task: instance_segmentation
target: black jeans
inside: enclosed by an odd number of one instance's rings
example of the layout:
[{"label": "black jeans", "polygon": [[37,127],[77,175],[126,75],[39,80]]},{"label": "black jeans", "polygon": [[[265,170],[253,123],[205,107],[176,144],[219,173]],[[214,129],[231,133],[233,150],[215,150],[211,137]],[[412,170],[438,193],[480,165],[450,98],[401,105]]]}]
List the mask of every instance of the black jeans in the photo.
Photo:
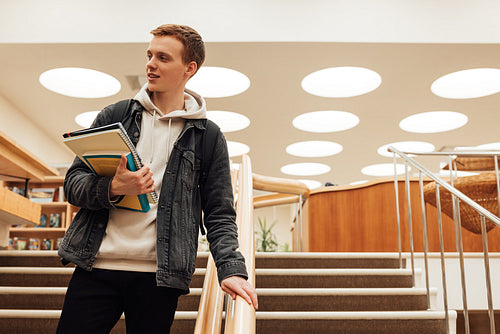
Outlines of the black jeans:
[{"label": "black jeans", "polygon": [[109,333],[120,318],[123,312],[125,316],[127,334],[162,333],[169,333],[174,317],[178,299],[181,291],[177,289],[156,286],[156,273],[151,273],[95,269],[89,272],[77,267],[69,284],[57,330],[57,334],[94,334]]}]

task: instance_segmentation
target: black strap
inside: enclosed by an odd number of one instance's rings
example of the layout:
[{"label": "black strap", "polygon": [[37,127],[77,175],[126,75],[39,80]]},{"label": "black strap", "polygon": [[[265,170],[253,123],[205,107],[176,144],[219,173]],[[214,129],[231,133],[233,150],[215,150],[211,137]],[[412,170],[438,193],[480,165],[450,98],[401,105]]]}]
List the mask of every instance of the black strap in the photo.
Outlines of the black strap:
[{"label": "black strap", "polygon": [[125,119],[129,110],[132,100],[133,99],[126,99],[128,100],[123,100],[116,103],[116,107],[112,115],[112,123],[121,122]]},{"label": "black strap", "polygon": [[206,120],[206,129],[204,132],[202,140],[203,149],[202,153],[201,176],[200,184],[204,183],[208,177],[209,167],[211,163],[215,145],[217,132],[217,126],[212,121]]}]

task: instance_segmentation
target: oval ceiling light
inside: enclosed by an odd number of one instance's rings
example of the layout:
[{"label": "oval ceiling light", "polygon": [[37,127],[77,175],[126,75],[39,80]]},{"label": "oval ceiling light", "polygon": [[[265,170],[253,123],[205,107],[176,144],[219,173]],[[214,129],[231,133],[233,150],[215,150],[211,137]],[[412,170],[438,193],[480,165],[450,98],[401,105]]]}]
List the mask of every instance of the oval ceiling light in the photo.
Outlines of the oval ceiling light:
[{"label": "oval ceiling light", "polygon": [[400,128],[407,132],[420,133],[435,133],[453,130],[464,126],[468,121],[468,117],[461,113],[449,111],[433,111],[431,112],[426,112],[412,115],[402,120],[399,124]]},{"label": "oval ceiling light", "polygon": [[295,128],[308,132],[323,133],[343,131],[353,128],[359,124],[359,117],[351,113],[343,111],[337,111],[327,110],[325,111],[317,111],[305,113],[295,117],[292,123]]},{"label": "oval ceiling light", "polygon": [[327,141],[304,141],[302,142],[298,142],[287,146],[285,151],[289,154],[300,157],[325,157],[333,155],[340,153],[343,149],[342,145],[333,142]]},{"label": "oval ceiling light", "polygon": [[303,78],[301,84],[302,88],[307,92],[313,95],[324,97],[335,97],[337,98],[359,96],[370,92],[379,87],[382,81],[381,76],[376,72],[367,68],[357,67],[334,67],[323,69],[312,73]]},{"label": "oval ceiling light", "polygon": [[[469,176],[478,175],[481,173],[476,172],[460,171],[456,171],[452,170],[451,174],[455,177],[460,177]],[[450,170],[441,170],[437,173],[432,173],[436,176],[441,177],[450,177]]]},{"label": "oval ceiling light", "polygon": [[67,96],[81,98],[101,98],[114,95],[120,91],[121,85],[117,79],[105,73],[94,70],[83,68],[65,67],[67,68],[58,68],[49,70],[41,74],[38,81],[46,88],[56,93]]},{"label": "oval ceiling light", "polygon": [[299,181],[305,184],[309,189],[313,189],[320,188],[322,185],[322,183],[318,181],[312,180],[308,180],[300,179],[297,181]]},{"label": "oval ceiling light", "polygon": [[97,115],[100,111],[88,111],[90,112],[86,112],[78,114],[75,118],[75,122],[79,125],[85,128],[87,128],[91,126],[93,122]]},{"label": "oval ceiling light", "polygon": [[431,152],[435,150],[435,146],[431,143],[419,141],[404,141],[402,142],[397,142],[381,146],[377,151],[378,154],[387,157],[393,157],[393,153],[387,150],[389,146],[391,146],[402,152],[415,152],[424,153]]},{"label": "oval ceiling light", "polygon": [[282,167],[281,170],[282,173],[290,175],[305,176],[321,175],[327,173],[332,169],[327,165],[319,163],[295,163],[293,164],[289,164]]},{"label": "oval ceiling light", "polygon": [[247,154],[250,150],[249,146],[245,144],[239,142],[231,141],[227,141],[228,151],[229,157],[233,157],[240,156],[244,154]]},{"label": "oval ceiling light", "polygon": [[209,98],[217,98],[237,95],[247,90],[250,86],[250,81],[248,77],[242,73],[228,68],[219,67],[203,66],[199,70],[187,83],[186,88],[190,89],[203,96]]},{"label": "oval ceiling light", "polygon": [[369,182],[368,180],[358,180],[360,181],[355,181],[348,184],[350,185],[359,185]]},{"label": "oval ceiling light", "polygon": [[[364,167],[361,171],[363,174],[371,176],[389,176],[394,175],[394,164],[390,163],[385,163],[381,164],[376,164]],[[396,164],[396,173],[397,175],[404,174],[405,172],[404,164]]]},{"label": "oval ceiling light", "polygon": [[249,118],[241,114],[233,112],[227,111],[217,111],[207,111],[207,118],[211,120],[217,124],[221,129],[221,131],[225,133],[230,132],[238,131],[247,128],[250,124]]},{"label": "oval ceiling light", "polygon": [[484,144],[476,146],[476,149],[485,150],[491,150],[493,151],[500,150],[500,142],[494,142],[496,143],[492,143]]},{"label": "oval ceiling light", "polygon": [[495,94],[500,92],[500,69],[490,68],[478,68],[454,72],[443,76],[434,81],[431,86],[431,91],[436,95],[444,98],[455,99],[463,99],[483,97]]}]

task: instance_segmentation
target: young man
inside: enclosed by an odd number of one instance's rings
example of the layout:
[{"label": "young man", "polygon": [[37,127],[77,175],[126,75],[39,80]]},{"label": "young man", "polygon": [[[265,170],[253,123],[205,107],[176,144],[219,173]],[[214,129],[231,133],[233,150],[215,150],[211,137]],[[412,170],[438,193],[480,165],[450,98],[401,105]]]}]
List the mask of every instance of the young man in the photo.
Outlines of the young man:
[{"label": "young man", "polygon": [[[224,137],[218,128],[215,143],[206,143],[213,148],[207,175],[201,178],[202,145],[206,126],[205,103],[202,97],[184,87],[205,60],[204,44],[199,34],[188,26],[164,25],[152,30],[153,37],[147,51],[148,60],[146,70],[148,82],[136,96],[122,122],[146,166],[133,173],[125,168],[126,160],[123,156],[114,177],[95,176],[77,157],[67,172],[64,187],[68,202],[81,208],[67,231],[59,251],[64,262],[74,262],[77,266],[69,285],[58,327],[58,333],[109,333],[123,312],[126,320],[127,333],[169,333],[180,294],[187,294],[195,267],[198,234],[204,213],[203,223],[218,272],[219,281],[223,290],[235,298],[238,294],[257,309],[257,297],[254,288],[246,281],[247,275],[244,259],[237,249],[238,245],[227,149]],[[153,191],[159,194],[159,202],[146,213],[115,208],[114,204],[124,195],[137,195]],[[105,108],[94,121],[94,127],[111,123],[118,107],[114,104]]]}]

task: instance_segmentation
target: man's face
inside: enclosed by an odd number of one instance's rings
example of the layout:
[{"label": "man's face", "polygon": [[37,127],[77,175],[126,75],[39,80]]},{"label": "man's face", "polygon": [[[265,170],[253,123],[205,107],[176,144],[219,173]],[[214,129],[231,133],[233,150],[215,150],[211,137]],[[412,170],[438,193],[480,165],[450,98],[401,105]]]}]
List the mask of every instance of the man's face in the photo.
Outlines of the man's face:
[{"label": "man's face", "polygon": [[186,78],[185,74],[188,66],[182,61],[182,55],[184,48],[182,42],[171,36],[155,36],[151,41],[147,51],[148,61],[146,65],[146,70],[148,82],[148,91],[162,93],[174,92],[184,89]]}]

